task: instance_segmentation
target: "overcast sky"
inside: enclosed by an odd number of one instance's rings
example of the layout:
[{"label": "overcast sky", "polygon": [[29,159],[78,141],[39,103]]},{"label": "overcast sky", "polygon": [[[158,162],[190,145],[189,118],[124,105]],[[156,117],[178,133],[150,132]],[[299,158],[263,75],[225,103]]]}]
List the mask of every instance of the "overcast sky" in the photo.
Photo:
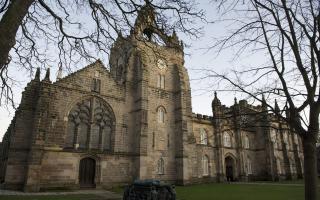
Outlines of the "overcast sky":
[{"label": "overcast sky", "polygon": [[[256,64],[260,62],[262,57],[247,55],[243,60],[233,60],[232,54],[233,54],[232,50],[225,51],[217,57],[213,51],[207,51],[207,47],[213,44],[213,37],[217,37],[226,34],[227,29],[226,24],[222,23],[216,24],[209,24],[205,25],[204,36],[197,40],[192,40],[181,33],[177,35],[187,44],[191,44],[191,47],[185,49],[186,56],[185,57],[185,67],[188,69],[192,91],[192,100],[193,112],[208,115],[212,115],[211,108],[211,102],[213,98],[213,90],[208,91],[209,80],[198,81],[199,73],[197,69],[202,68],[213,69],[219,71],[223,71],[235,65],[249,65],[253,63]],[[19,103],[21,98],[21,93],[26,85],[31,79],[28,73],[20,70],[11,69],[10,73],[14,75],[21,82],[14,87],[15,102]],[[3,136],[14,114],[14,110],[11,108],[0,107],[0,139]],[[243,98],[237,94],[231,93],[218,93],[218,95],[223,104],[229,106],[233,104],[235,95],[239,99]],[[200,3],[200,7],[206,10],[207,16],[210,21],[218,18],[213,6],[207,3]],[[56,71],[51,72],[51,80],[55,80],[56,76]],[[77,70],[83,66],[77,66]],[[44,76],[44,72],[41,73],[42,77]],[[65,73],[64,76],[68,74]]]}]

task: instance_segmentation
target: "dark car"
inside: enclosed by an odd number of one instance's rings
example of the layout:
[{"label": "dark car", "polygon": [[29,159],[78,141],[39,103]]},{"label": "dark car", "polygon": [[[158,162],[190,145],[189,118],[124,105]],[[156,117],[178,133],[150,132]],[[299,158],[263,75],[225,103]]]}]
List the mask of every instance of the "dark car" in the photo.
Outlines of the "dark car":
[{"label": "dark car", "polygon": [[158,180],[137,180],[132,184],[126,187],[124,191],[123,200],[175,200],[176,198],[176,194],[174,185],[166,184],[162,183]]}]

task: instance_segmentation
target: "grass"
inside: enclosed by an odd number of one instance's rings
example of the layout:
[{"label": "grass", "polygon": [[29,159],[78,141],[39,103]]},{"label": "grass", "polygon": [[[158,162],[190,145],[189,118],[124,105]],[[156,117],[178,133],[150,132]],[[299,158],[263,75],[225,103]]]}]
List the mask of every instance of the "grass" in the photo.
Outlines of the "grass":
[{"label": "grass", "polygon": [[206,185],[201,185],[180,187],[176,187],[177,197],[181,200],[210,200],[214,199],[221,200],[274,200],[304,200],[304,190],[303,186],[277,185],[269,185],[265,184],[263,185],[255,184],[257,185],[241,184],[204,184]]},{"label": "grass", "polygon": [[[278,200],[304,200],[304,186],[302,185],[303,181],[296,181],[292,182],[288,181],[282,182],[262,182],[255,184],[217,184],[217,183],[197,185],[187,186],[176,186],[177,199],[182,200],[210,200],[214,199],[219,200]],[[124,188],[118,187],[112,190],[117,193],[122,194]],[[291,184],[302,184],[300,185],[289,185]],[[319,195],[320,193],[320,187],[319,189]]]},{"label": "grass", "polygon": [[99,196],[91,194],[78,194],[76,195],[47,195],[43,196],[37,195],[31,196],[33,195],[28,196],[14,195],[10,196],[8,195],[0,196],[0,200],[97,200],[101,199],[101,196]]},{"label": "grass", "polygon": [[[211,183],[213,184],[208,184],[188,186],[177,186],[176,189],[177,195],[177,199],[182,200],[213,200],[211,199],[220,200],[287,200],[304,200],[304,187],[301,185],[291,185],[285,184],[281,185],[265,184],[221,184]],[[104,198],[101,196],[91,194],[89,195],[72,195],[38,196],[0,196],[0,200],[101,200]],[[121,194],[123,193],[123,188],[118,187],[113,189],[114,192]],[[320,186],[319,188],[319,195],[320,193]]]}]

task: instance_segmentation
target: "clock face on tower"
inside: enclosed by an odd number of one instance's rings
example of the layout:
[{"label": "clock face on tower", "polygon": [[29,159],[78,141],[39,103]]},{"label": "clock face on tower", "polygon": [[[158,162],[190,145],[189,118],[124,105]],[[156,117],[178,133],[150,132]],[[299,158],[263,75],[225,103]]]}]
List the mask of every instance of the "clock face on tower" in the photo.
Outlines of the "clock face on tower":
[{"label": "clock face on tower", "polygon": [[162,70],[165,69],[166,69],[167,66],[165,61],[161,59],[158,59],[157,63],[157,67]]}]

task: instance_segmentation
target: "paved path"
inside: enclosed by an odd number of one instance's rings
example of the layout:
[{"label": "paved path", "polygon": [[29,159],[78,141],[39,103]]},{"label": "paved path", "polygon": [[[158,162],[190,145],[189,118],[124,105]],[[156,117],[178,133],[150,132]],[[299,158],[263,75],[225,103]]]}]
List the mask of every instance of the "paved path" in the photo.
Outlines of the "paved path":
[{"label": "paved path", "polygon": [[54,195],[69,195],[88,194],[92,194],[101,197],[101,199],[108,200],[115,200],[122,199],[122,196],[113,192],[105,190],[79,190],[75,191],[57,192],[40,192],[34,193],[18,191],[6,190],[0,190],[0,196],[3,195],[10,195],[29,196],[35,196]]}]

